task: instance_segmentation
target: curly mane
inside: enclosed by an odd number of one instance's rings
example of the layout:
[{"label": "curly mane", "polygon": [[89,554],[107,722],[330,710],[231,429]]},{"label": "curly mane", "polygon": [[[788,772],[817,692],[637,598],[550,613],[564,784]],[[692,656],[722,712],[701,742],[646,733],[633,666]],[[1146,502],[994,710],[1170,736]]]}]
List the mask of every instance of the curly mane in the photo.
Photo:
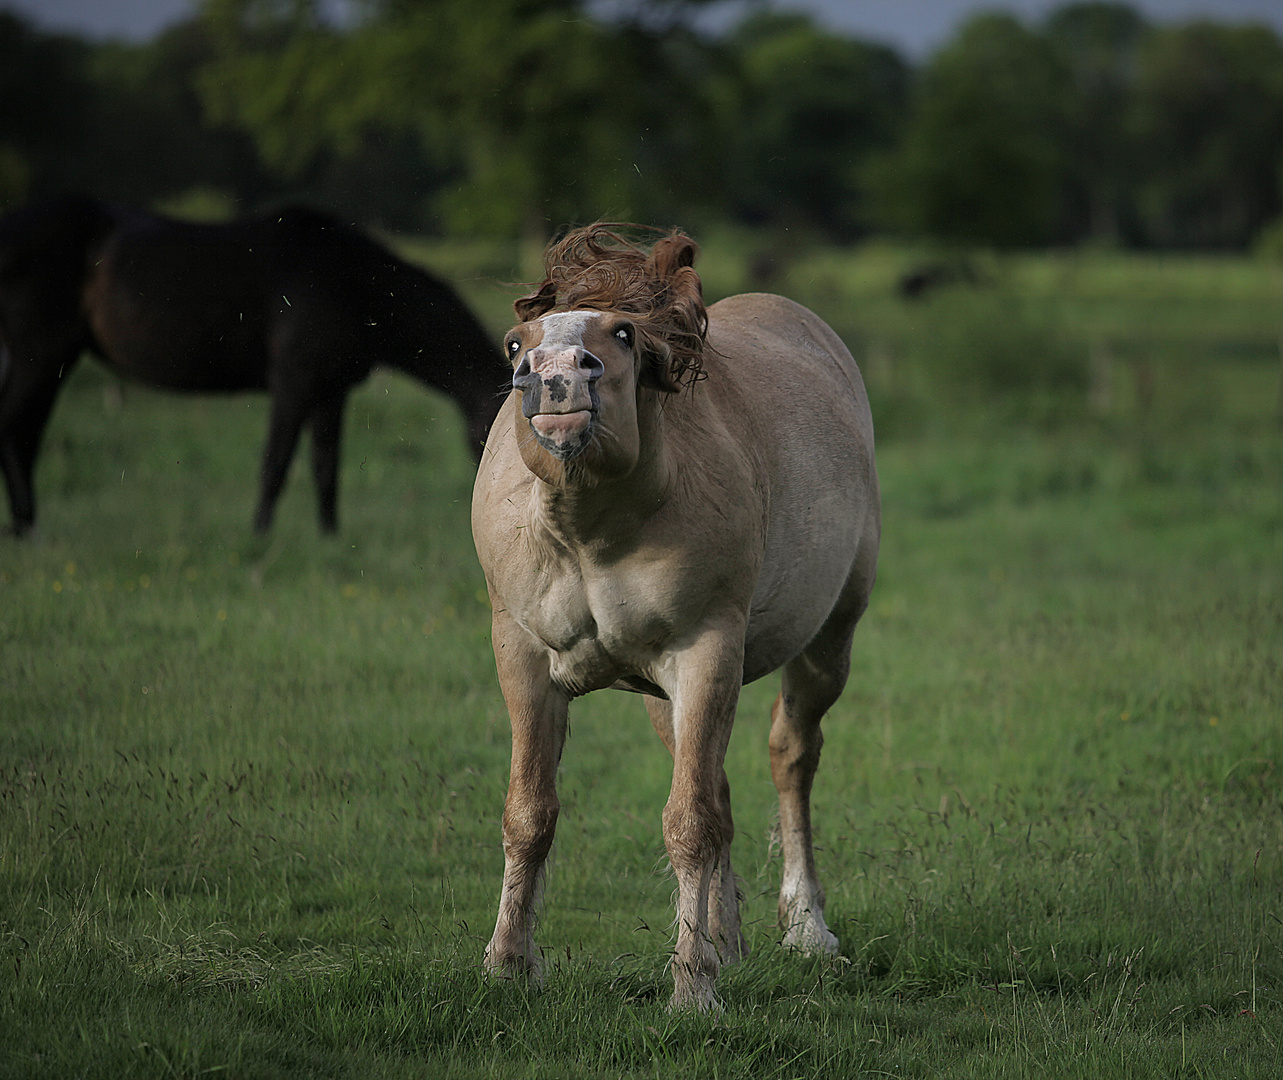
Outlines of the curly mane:
[{"label": "curly mane", "polygon": [[513,303],[521,321],[536,319],[553,310],[592,310],[621,312],[635,317],[639,343],[650,364],[649,382],[662,391],[673,392],[700,379],[707,332],[707,320],[700,279],[692,267],[699,246],[687,235],[676,230],[664,234],[648,248],[619,232],[645,227],[601,222],[574,230],[548,246],[544,254],[544,279],[532,292]]}]

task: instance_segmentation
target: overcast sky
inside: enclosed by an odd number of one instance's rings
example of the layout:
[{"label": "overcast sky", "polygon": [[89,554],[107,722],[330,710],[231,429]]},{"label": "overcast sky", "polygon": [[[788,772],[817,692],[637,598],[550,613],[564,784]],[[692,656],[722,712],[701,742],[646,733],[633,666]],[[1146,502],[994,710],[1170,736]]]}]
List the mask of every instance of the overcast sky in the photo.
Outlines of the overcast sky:
[{"label": "overcast sky", "polygon": [[[1034,21],[1063,4],[1065,0],[774,0],[773,6],[809,10],[828,25],[859,37],[887,43],[916,58],[925,56],[949,38],[960,23],[977,10],[1007,10]],[[43,28],[72,31],[92,36],[143,40],[190,13],[196,0],[0,0],[0,7],[18,11]],[[1131,0],[1131,5],[1156,21],[1179,20],[1202,17],[1228,22],[1266,22],[1283,35],[1283,0]],[[724,0],[722,6],[728,13],[745,8],[747,0]]]}]

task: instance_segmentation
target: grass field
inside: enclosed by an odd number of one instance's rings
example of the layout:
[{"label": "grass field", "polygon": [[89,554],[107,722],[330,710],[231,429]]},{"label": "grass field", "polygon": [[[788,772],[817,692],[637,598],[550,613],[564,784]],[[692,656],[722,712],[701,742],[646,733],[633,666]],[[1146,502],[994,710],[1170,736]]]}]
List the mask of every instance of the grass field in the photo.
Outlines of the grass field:
[{"label": "grass field", "polygon": [[[1277,415],[1283,276],[1249,261],[1062,255],[981,261],[981,280],[907,304],[892,289],[913,253],[875,249],[793,257],[774,284],[832,320],[865,364],[878,427],[886,531],[875,600],[856,637],[851,685],[831,715],[815,799],[820,868],[845,959],[828,964],[781,953],[773,920],[780,865],[770,839],[774,802],[765,744],[773,678],[746,688],[729,757],[751,958],[722,977],[723,1014],[668,1014],[671,895],[659,826],[670,766],[635,697],[604,692],[576,702],[561,781],[563,808],[540,939],[549,963],[543,992],[483,978],[479,963],[498,899],[508,734],[488,645],[488,611],[467,525],[472,472],[451,406],[398,378],[377,375],[356,397],[348,421],[339,538],[318,538],[306,468],[297,467],[269,540],[248,532],[266,409],[259,398],[183,399],[117,386],[93,365],[70,376],[39,467],[40,538],[0,547],[0,1077],[1278,1077],[1283,1071],[1283,442]],[[416,245],[411,250],[457,279],[498,333],[521,268],[516,254]],[[752,285],[742,247],[707,242],[709,296]]]}]

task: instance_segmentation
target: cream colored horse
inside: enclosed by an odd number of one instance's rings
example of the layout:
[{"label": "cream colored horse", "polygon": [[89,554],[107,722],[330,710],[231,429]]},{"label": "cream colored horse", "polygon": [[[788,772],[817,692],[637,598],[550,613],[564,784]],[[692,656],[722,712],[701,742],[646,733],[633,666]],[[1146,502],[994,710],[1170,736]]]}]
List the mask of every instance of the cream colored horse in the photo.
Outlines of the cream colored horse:
[{"label": "cream colored horse", "polygon": [[786,945],[810,952],[836,954],[839,944],[825,923],[812,846],[809,798],[822,744],[820,722],[847,680],[852,634],[872,588],[881,526],[872,425],[862,378],[847,348],[818,317],[789,300],[766,294],[735,295],[704,311],[690,238],[673,233],[646,249],[599,225],[572,234],[548,251],[542,288],[515,304],[522,321],[506,338],[515,387],[492,429],[473,493],[473,532],[493,606],[493,649],[512,728],[511,776],[503,819],[505,870],[496,927],[485,956],[490,971],[539,976],[541,959],[533,935],[545,863],[558,817],[556,779],[571,699],[608,686],[642,693],[653,725],[673,757],[673,782],[662,820],[666,847],[678,886],[673,1006],[714,1007],[718,968],[746,954],[730,854],[733,826],[724,760],[741,685],[783,667],[769,738],[772,774],[778,792],[784,869],[778,909]]}]

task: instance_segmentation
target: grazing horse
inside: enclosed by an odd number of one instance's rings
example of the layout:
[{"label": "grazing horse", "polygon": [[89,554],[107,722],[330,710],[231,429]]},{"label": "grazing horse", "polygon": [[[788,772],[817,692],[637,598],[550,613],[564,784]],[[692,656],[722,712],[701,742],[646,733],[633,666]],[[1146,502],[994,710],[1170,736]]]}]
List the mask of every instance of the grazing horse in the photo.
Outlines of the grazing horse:
[{"label": "grazing horse", "polygon": [[769,735],[772,776],[778,791],[784,868],[778,910],[785,944],[810,953],[835,954],[839,944],[825,922],[811,839],[810,794],[822,744],[820,722],[847,682],[853,629],[869,602],[881,532],[870,407],[858,368],[838,336],[813,313],[780,296],[746,293],[704,308],[693,240],[676,232],[648,247],[600,223],[571,233],[545,253],[545,281],[514,305],[521,322],[504,339],[515,387],[492,428],[474,488],[472,525],[493,608],[493,650],[512,729],[511,773],[503,817],[504,875],[496,926],[485,955],[491,972],[539,976],[541,963],[533,932],[545,865],[559,811],[555,783],[571,699],[607,686],[639,693],[673,761],[673,785],[662,817],[665,846],[678,885],[673,1006],[714,1007],[717,972],[746,953],[730,856],[733,827],[724,761],[741,685],[783,667]]},{"label": "grazing horse", "polygon": [[28,532],[35,520],[32,474],[42,434],[63,379],[83,352],[94,354],[120,375],[155,387],[181,391],[268,391],[272,403],[254,528],[266,532],[303,428],[310,426],[321,529],[331,533],[337,526],[337,481],[342,414],[348,393],[378,365],[393,367],[452,397],[463,409],[475,458],[501,402],[499,352],[473,314],[446,284],[401,260],[367,237],[317,212],[295,208],[224,224],[195,224],[117,207],[74,195],[33,205],[0,220],[0,466],[7,484],[16,534]]}]

